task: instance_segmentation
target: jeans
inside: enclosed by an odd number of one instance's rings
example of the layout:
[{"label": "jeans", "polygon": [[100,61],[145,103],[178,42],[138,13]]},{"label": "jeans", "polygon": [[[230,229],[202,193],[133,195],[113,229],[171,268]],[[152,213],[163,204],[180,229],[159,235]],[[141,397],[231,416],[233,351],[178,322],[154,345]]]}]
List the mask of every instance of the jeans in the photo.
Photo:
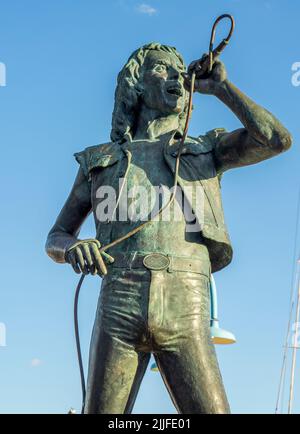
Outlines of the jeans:
[{"label": "jeans", "polygon": [[210,314],[209,271],[207,266],[197,272],[164,269],[158,270],[143,268],[130,269],[113,267],[103,281],[91,341],[85,414],[116,414],[131,413],[143,377],[152,352],[174,405],[179,413],[188,414],[229,413],[230,411],[223,385],[213,344],[210,335]]}]

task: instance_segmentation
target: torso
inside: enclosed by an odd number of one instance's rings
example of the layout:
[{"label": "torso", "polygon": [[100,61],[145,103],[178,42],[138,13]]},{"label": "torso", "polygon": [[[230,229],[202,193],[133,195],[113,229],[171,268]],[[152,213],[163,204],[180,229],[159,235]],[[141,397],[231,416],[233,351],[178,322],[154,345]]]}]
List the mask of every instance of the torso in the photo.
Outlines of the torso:
[{"label": "torso", "polygon": [[[195,222],[187,224],[186,218],[190,219],[191,210],[187,211],[186,201],[180,200],[181,195],[181,191],[179,187],[177,199],[171,205],[164,215],[148,223],[142,230],[116,246],[109,250],[112,255],[117,252],[127,253],[138,252],[144,253],[157,252],[179,256],[195,257],[199,256],[203,257],[203,252],[208,251],[203,242],[199,228]],[[129,211],[135,209],[137,204],[143,204],[143,212],[133,221],[128,218],[126,221],[114,221],[112,224],[112,241],[126,234],[141,223],[141,214],[149,216],[152,210],[152,218],[156,215],[159,208],[156,202],[156,208],[151,204],[150,196],[155,194],[155,187],[161,186],[165,189],[169,189],[173,187],[174,181],[173,175],[164,160],[163,149],[163,143],[160,141],[142,141],[140,140],[131,142],[130,149],[132,156],[132,160],[127,177],[127,192],[138,185],[148,193],[145,197],[149,197],[149,205],[145,204],[145,200],[132,202],[130,197],[127,202]],[[163,204],[167,202],[167,197],[165,195]],[[131,197],[139,198],[134,193]],[[184,204],[184,213],[181,205]]]}]

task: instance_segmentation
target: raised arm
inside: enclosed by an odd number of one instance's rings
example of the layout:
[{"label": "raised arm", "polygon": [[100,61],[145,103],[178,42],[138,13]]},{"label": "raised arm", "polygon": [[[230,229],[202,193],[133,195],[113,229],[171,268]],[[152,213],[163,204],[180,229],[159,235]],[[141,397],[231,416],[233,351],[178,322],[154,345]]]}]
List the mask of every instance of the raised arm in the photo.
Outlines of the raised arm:
[{"label": "raised arm", "polygon": [[220,139],[217,143],[215,151],[216,164],[219,171],[222,172],[231,168],[253,164],[272,157],[289,149],[291,145],[292,141],[291,135],[283,125],[268,111],[254,102],[228,80],[224,64],[220,61],[216,61],[208,78],[196,80],[195,90],[201,93],[214,95],[230,108],[233,113],[238,117],[244,127],[229,133],[225,133],[221,134]]}]

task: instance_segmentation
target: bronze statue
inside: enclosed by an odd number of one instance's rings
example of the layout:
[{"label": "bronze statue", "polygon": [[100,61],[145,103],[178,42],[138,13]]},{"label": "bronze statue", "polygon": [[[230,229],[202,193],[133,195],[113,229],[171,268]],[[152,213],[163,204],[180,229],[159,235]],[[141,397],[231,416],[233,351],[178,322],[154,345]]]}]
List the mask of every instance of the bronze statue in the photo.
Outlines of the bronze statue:
[{"label": "bronze statue", "polygon": [[[232,249],[224,220],[220,190],[221,175],[230,169],[256,163],[284,152],[291,146],[291,135],[272,114],[252,101],[228,80],[224,64],[216,59],[210,73],[204,78],[196,79],[195,91],[219,98],[240,120],[244,127],[232,132],[216,129],[198,137],[187,137],[182,152],[178,180],[178,193],[166,216],[153,217],[153,207],[157,210],[166,198],[165,192],[172,188],[178,147],[186,119],[190,78],[182,58],[175,48],[152,42],[135,51],[119,74],[112,123],[111,142],[88,148],[74,155],[80,166],[73,188],[47,239],[46,249],[49,256],[57,262],[71,264],[75,272],[103,276],[102,285],[91,342],[85,413],[131,413],[151,352],[155,357],[161,374],[175,406],[180,413],[226,413],[230,412],[210,334],[209,289],[210,274],[228,265],[232,258]],[[115,262],[108,264],[106,256],[99,253],[99,247],[127,234],[148,218],[148,223],[141,230],[108,250]],[[95,217],[96,235],[94,240],[77,240],[81,225],[92,211]],[[201,192],[199,206],[195,206],[196,190]],[[133,192],[137,191],[146,195],[138,199]]]}]

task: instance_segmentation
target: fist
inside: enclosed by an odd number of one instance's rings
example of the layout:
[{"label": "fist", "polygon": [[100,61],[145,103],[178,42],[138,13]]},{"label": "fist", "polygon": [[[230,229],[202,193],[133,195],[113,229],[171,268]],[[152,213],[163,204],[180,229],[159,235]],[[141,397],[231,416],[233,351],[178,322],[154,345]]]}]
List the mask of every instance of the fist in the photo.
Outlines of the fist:
[{"label": "fist", "polygon": [[196,74],[195,85],[195,91],[204,94],[210,94],[215,95],[223,82],[227,79],[227,74],[226,69],[223,63],[219,60],[215,60],[213,64],[212,71],[209,73],[205,73],[203,74],[201,66],[203,62],[207,57],[206,53],[200,60],[192,62],[189,66],[188,73],[184,75],[184,84],[186,89],[189,90],[190,89],[191,77],[193,72],[197,73]]},{"label": "fist", "polygon": [[[103,252],[102,255],[99,251],[101,245],[98,240],[90,239],[92,240],[84,240],[76,242],[73,246],[70,247],[66,254],[66,261],[71,264],[75,272],[78,274],[82,273],[86,275],[89,274],[103,276],[107,274],[107,268],[104,261],[103,256],[110,262],[113,262],[113,258]],[[109,261],[110,257],[111,261]]]}]

